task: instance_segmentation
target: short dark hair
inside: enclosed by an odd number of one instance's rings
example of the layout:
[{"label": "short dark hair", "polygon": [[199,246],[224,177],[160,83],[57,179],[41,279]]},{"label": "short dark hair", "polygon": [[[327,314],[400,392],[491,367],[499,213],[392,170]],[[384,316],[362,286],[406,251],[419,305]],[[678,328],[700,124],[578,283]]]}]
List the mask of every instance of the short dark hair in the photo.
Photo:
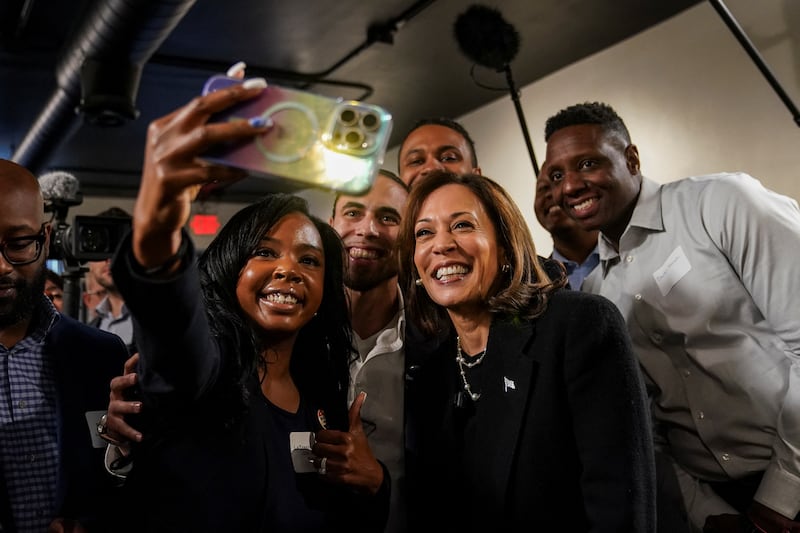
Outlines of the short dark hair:
[{"label": "short dark hair", "polygon": [[630,134],[624,122],[610,105],[599,102],[585,102],[585,103],[569,106],[547,119],[545,126],[545,141],[547,142],[555,132],[566,127],[578,125],[591,124],[600,125],[605,132],[615,133],[621,137],[627,144],[631,143]]},{"label": "short dark hair", "polygon": [[410,187],[403,181],[402,181],[398,175],[391,171],[386,169],[380,169],[378,173],[383,176],[388,178],[396,183],[402,187],[406,192],[410,192]]},{"label": "short dark hair", "polygon": [[[378,174],[383,176],[391,180],[402,187],[407,193],[410,191],[410,187],[404,182],[394,173],[386,169],[379,169]],[[336,212],[336,206],[340,197],[344,195],[343,193],[337,193],[334,198],[332,209],[332,217],[335,218]],[[368,194],[369,190],[362,194],[364,195]]]},{"label": "short dark hair", "polygon": [[59,289],[64,290],[64,280],[62,276],[58,273],[48,268],[45,271],[46,280],[48,280],[58,287]]},{"label": "short dark hair", "polygon": [[[466,141],[471,152],[471,163],[473,168],[478,167],[478,160],[474,142],[465,128],[458,122],[449,118],[443,117],[430,117],[418,120],[407,132],[404,136],[399,149],[398,154],[402,152],[403,145],[410,134],[421,127],[428,125],[436,125],[445,127],[454,131],[463,137]],[[399,161],[398,166],[399,169]]]}]

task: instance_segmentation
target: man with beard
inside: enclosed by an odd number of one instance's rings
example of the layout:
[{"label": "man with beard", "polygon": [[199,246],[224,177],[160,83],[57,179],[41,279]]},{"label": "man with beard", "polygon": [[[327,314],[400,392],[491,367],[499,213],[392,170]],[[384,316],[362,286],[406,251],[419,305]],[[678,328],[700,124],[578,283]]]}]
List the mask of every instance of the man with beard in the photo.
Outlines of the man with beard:
[{"label": "man with beard", "polygon": [[337,195],[329,222],[342,238],[347,255],[345,282],[350,301],[351,319],[357,351],[350,367],[351,378],[349,401],[353,401],[358,393],[365,391],[368,397],[361,410],[362,423],[375,456],[385,464],[390,473],[392,482],[390,514],[386,532],[405,531],[404,399],[405,375],[405,320],[402,297],[397,282],[398,263],[395,252],[395,244],[409,188],[393,173],[381,170],[369,192],[361,196]]},{"label": "man with beard", "polygon": [[434,117],[418,120],[406,134],[401,144],[398,156],[399,178],[410,187],[419,179],[425,177],[432,171],[445,169],[458,174],[470,173],[481,174],[474,143],[468,132],[460,123],[445,117]]},{"label": "man with beard", "polygon": [[44,293],[46,270],[45,263],[50,242],[51,225],[45,221],[43,197],[36,178],[24,168],[8,160],[0,160],[0,530],[21,532],[64,531],[105,531],[102,516],[110,507],[112,480],[102,469],[102,441],[93,446],[92,433],[107,404],[109,380],[122,368],[126,355],[125,347],[117,337],[90,327],[59,313]]}]

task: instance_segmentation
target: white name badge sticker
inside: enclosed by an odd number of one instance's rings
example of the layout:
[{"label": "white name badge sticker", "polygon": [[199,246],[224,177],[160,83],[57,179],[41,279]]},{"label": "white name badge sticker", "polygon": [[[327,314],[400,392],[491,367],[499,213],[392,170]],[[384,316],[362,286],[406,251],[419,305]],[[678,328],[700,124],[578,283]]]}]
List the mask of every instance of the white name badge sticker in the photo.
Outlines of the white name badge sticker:
[{"label": "white name badge sticker", "polygon": [[687,274],[691,270],[691,266],[685,254],[679,245],[669,256],[662,266],[653,273],[654,279],[662,295],[666,296],[675,284]]}]

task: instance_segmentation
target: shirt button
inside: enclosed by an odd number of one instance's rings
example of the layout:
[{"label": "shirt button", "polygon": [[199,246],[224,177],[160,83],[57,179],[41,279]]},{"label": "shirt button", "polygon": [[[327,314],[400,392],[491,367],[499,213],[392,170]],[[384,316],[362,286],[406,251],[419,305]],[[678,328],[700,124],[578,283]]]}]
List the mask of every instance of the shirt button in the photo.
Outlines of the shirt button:
[{"label": "shirt button", "polygon": [[704,413],[703,411],[699,411],[697,417],[699,419],[704,419]]},{"label": "shirt button", "polygon": [[642,299],[642,295],[640,294],[636,294],[634,297],[635,300],[637,301],[641,301]]},{"label": "shirt button", "polygon": [[730,459],[730,457],[728,453],[723,453],[721,456],[722,460],[725,461],[729,461]]},{"label": "shirt button", "polygon": [[682,374],[683,374],[684,377],[688,377],[692,374],[691,373],[689,370],[683,370]]},{"label": "shirt button", "polygon": [[27,404],[26,401],[22,400],[20,402],[19,400],[18,406],[20,409],[24,409],[25,408]]},{"label": "shirt button", "polygon": [[630,263],[634,261],[634,257],[632,255],[628,255],[627,257],[626,255],[626,262]]},{"label": "shirt button", "polygon": [[663,341],[663,335],[659,333],[654,333],[651,337],[651,339],[654,343],[659,344]]},{"label": "shirt button", "polygon": [[36,462],[36,456],[35,454],[31,454],[27,456],[27,458],[28,462],[32,463]]}]

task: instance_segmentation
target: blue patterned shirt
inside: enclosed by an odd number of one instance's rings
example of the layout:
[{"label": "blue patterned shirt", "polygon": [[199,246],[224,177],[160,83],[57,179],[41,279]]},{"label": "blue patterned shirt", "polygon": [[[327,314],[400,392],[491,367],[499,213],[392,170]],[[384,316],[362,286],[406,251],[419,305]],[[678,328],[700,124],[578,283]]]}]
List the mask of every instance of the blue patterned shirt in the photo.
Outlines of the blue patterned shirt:
[{"label": "blue patterned shirt", "polygon": [[32,331],[11,349],[0,344],[0,475],[4,477],[16,530],[22,533],[43,533],[53,519],[59,455],[57,432],[56,384],[54,362],[43,357],[44,336],[59,317],[51,302],[43,295],[46,305],[39,305],[32,322]]}]

